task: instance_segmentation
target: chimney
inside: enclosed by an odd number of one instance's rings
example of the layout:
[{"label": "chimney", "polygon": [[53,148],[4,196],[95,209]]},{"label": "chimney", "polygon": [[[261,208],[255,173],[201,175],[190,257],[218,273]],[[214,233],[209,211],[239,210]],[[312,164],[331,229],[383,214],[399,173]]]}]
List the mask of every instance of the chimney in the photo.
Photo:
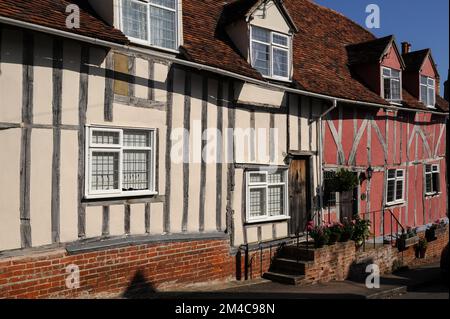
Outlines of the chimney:
[{"label": "chimney", "polygon": [[408,54],[410,52],[411,48],[411,44],[407,42],[403,42],[401,43],[402,47],[402,55]]}]

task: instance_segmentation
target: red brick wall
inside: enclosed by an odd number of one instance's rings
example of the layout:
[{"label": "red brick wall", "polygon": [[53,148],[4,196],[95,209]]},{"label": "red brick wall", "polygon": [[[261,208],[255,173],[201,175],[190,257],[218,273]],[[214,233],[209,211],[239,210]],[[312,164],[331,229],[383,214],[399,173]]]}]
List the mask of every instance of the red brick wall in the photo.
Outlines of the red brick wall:
[{"label": "red brick wall", "polygon": [[[195,283],[218,280],[227,280],[235,276],[235,258],[229,254],[229,240],[198,241],[148,244],[86,253],[69,256],[65,250],[60,249],[55,251],[18,257],[0,259],[0,298],[49,298],[63,296],[75,296],[105,292],[118,293],[125,292],[128,288],[145,287],[151,289],[183,286]],[[67,289],[66,284],[66,267],[71,264],[76,264],[80,270],[80,289]]]}]

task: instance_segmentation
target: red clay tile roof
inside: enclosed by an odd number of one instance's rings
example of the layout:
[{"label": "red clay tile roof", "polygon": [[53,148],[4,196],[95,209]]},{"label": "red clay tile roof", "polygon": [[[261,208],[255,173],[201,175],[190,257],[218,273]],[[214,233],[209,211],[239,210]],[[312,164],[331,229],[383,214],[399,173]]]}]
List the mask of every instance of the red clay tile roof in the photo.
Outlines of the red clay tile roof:
[{"label": "red clay tile roof", "polygon": [[[128,39],[124,36],[122,32],[108,25],[98,17],[90,6],[88,5],[86,0],[27,0],[23,1],[11,0],[0,0],[0,16],[22,21],[68,32],[79,34],[85,36],[98,38],[102,40],[115,42],[123,44],[128,43]],[[65,11],[67,6],[74,3],[80,7],[80,29],[68,29],[66,26],[66,19],[68,15]]]}]

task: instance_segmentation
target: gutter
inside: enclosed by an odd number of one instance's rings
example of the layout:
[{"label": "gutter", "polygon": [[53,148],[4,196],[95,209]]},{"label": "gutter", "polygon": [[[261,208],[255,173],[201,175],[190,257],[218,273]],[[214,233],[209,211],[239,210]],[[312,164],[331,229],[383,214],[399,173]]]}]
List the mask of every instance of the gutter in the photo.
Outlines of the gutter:
[{"label": "gutter", "polygon": [[[63,37],[99,46],[114,48],[134,53],[147,55],[156,58],[164,59],[176,64],[214,73],[264,87],[280,91],[302,95],[326,100],[349,104],[354,104],[379,108],[417,112],[416,110],[389,105],[339,98],[317,93],[296,89],[290,88],[280,85],[271,83],[245,76],[218,68],[205,65],[180,59],[170,55],[143,48],[120,44],[112,42],[60,30],[0,16],[0,22],[5,24]],[[421,110],[420,112],[443,115],[445,115],[445,112],[438,112],[425,110]]]}]

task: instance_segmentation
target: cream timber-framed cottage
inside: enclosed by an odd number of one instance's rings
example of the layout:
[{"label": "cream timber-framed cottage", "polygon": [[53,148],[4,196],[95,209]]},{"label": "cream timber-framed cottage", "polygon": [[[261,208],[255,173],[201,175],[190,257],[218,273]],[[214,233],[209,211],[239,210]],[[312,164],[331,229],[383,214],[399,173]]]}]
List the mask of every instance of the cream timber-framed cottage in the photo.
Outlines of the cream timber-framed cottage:
[{"label": "cream timber-framed cottage", "polygon": [[[432,88],[439,87],[437,73],[431,66],[426,101],[404,89],[400,96],[388,97],[380,74],[381,66],[399,63],[401,69],[409,70],[395,46],[395,41],[367,47],[386,55],[385,49],[398,54],[398,60],[374,64],[361,62],[362,56],[351,46],[376,40],[373,35],[341,15],[307,0],[236,0],[219,2],[211,0],[34,0],[23,2],[1,0],[0,5],[0,183],[0,265],[12,280],[0,281],[0,297],[43,297],[78,294],[82,292],[120,291],[133,284],[133,278],[139,273],[160,289],[201,282],[256,276],[269,268],[273,252],[281,244],[303,239],[307,223],[312,219],[319,224],[330,212],[324,201],[324,173],[339,167],[351,167],[346,158],[345,123],[355,123],[356,139],[361,139],[359,118],[348,119],[342,115],[370,112],[403,113],[412,121],[428,121],[440,129],[434,138],[439,147],[429,152],[441,156],[445,133],[448,105]],[[67,5],[78,5],[81,27],[71,29],[66,27]],[[71,264],[80,269],[80,285],[74,289],[66,287],[65,274]],[[33,275],[14,275],[14,267],[39,268]],[[383,181],[358,191],[383,193]],[[428,195],[446,196],[445,187],[432,189]],[[33,289],[20,289],[19,283],[32,280]],[[444,154],[439,168],[443,179],[446,171]],[[249,262],[251,251],[259,254],[253,266]],[[362,80],[353,71],[374,75]],[[367,164],[357,162],[357,171],[364,171]],[[444,205],[440,210],[435,217],[445,217]],[[389,80],[397,75],[389,72]]]}]

